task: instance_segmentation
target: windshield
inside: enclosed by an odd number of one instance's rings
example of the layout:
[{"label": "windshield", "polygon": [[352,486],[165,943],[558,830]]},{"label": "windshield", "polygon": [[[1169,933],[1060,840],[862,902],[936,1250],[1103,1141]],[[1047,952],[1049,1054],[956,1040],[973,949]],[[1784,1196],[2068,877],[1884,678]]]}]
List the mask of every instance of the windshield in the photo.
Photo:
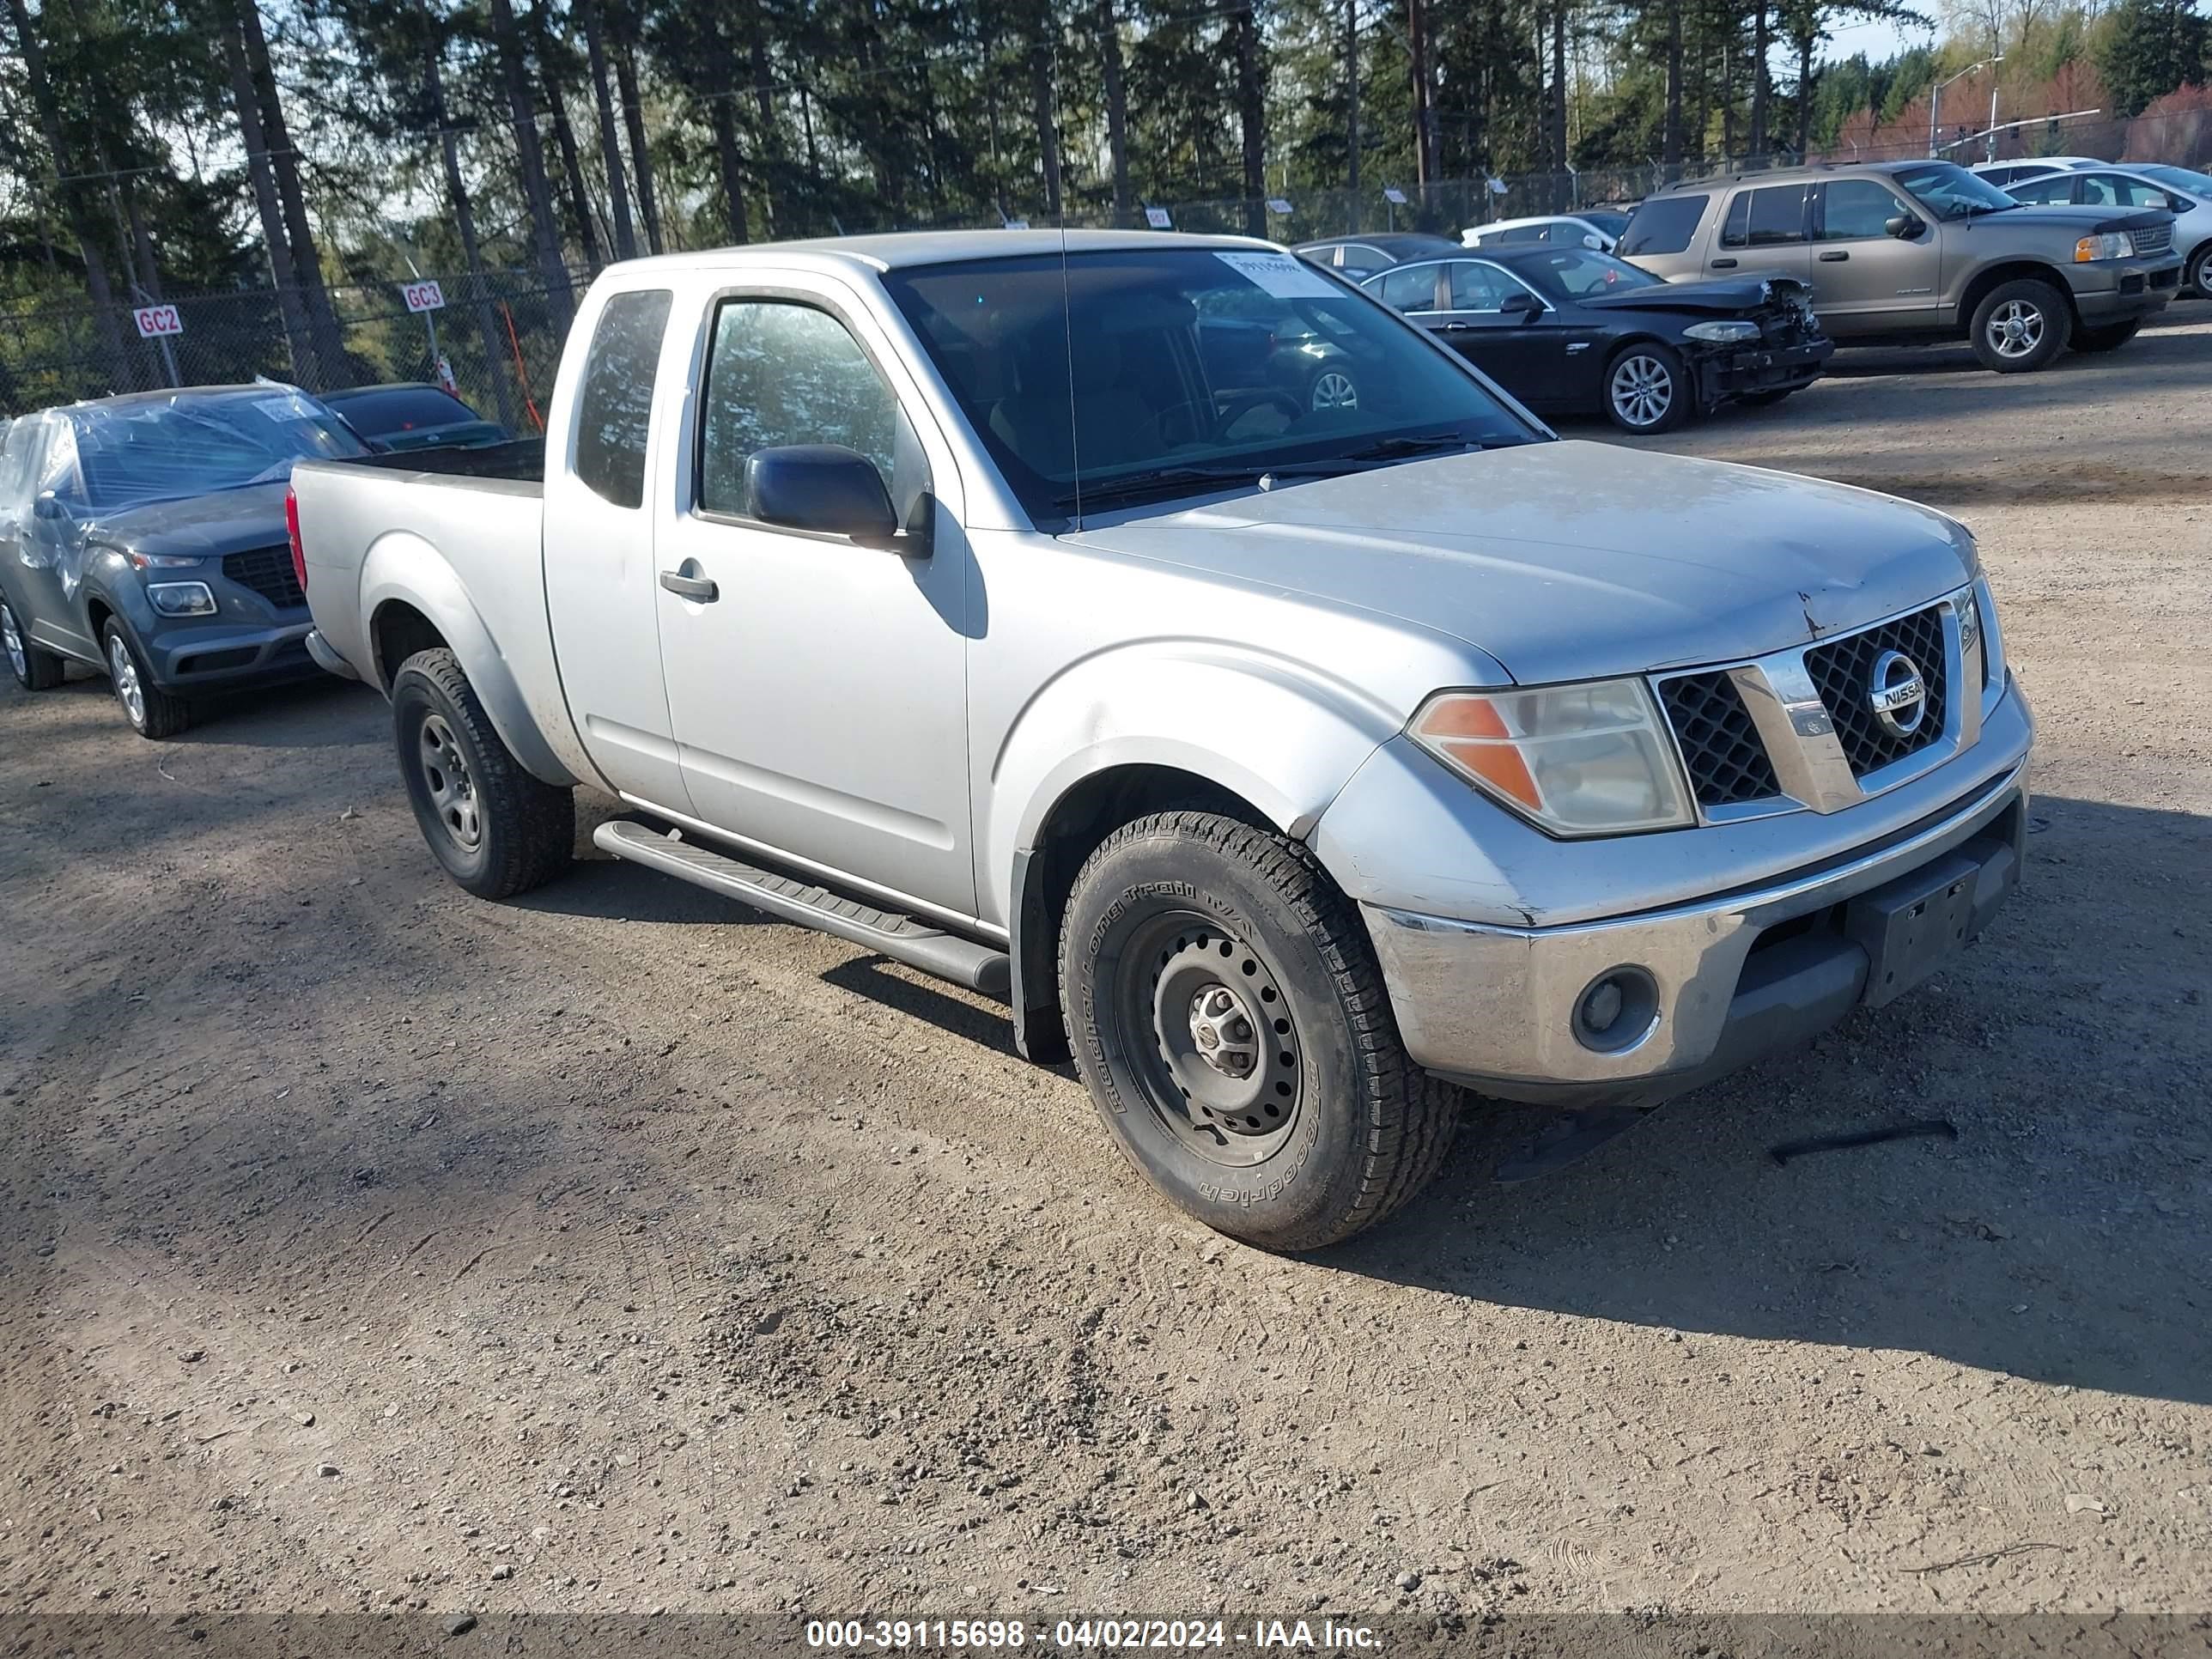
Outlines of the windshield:
[{"label": "windshield", "polygon": [[2204,196],[2212,196],[2212,176],[2189,168],[2164,164],[2139,164],[2133,167],[2132,170],[2160,184],[2179,190]]},{"label": "windshield", "polygon": [[1032,520],[1042,526],[1071,520],[1079,506],[1166,499],[1282,477],[1350,470],[1447,449],[1526,443],[1543,435],[1510,411],[1452,358],[1389,311],[1285,252],[1199,246],[1057,253],[892,270],[883,281]]},{"label": "windshield", "polygon": [[476,413],[454,398],[434,387],[404,386],[378,389],[345,396],[332,395],[331,404],[356,432],[371,438],[397,432],[477,421]]},{"label": "windshield", "polygon": [[1942,221],[1957,221],[1985,213],[2017,210],[2022,204],[1992,184],[1949,162],[1932,162],[1899,170],[1893,177],[1901,185]]},{"label": "windshield", "polygon": [[1626,212],[1597,210],[1584,210],[1577,216],[1607,236],[1617,240],[1626,230],[1631,216]]},{"label": "windshield", "polygon": [[1611,255],[1574,247],[1559,247],[1538,255],[1516,258],[1510,268],[1533,283],[1552,298],[1573,300],[1641,289],[1666,286],[1662,279]]},{"label": "windshield", "polygon": [[331,410],[305,394],[275,386],[216,396],[182,394],[167,400],[91,405],[65,410],[76,466],[55,491],[71,507],[98,513],[289,478],[295,460],[348,459],[368,453]]}]

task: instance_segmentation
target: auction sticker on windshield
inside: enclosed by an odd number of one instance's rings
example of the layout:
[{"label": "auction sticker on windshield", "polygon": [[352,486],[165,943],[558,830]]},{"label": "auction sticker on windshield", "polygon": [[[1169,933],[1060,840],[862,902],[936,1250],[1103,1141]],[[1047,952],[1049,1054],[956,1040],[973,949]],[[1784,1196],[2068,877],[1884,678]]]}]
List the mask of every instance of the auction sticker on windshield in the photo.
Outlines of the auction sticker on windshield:
[{"label": "auction sticker on windshield", "polygon": [[1215,258],[1276,299],[1337,298],[1339,292],[1326,279],[1291,255],[1285,253],[1217,251]]}]

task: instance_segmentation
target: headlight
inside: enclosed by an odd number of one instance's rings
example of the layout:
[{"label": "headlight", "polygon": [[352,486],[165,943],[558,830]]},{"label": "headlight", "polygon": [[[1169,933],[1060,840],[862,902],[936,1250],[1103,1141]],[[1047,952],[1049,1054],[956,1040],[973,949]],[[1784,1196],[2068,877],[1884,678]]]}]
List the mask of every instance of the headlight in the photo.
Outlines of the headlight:
[{"label": "headlight", "polygon": [[1656,705],[1642,680],[1623,679],[1533,689],[1438,693],[1425,703],[1408,728],[1414,741],[1492,798],[1551,834],[1584,836],[1687,826],[1696,821]]},{"label": "headlight", "polygon": [[2133,251],[2132,242],[2125,233],[2109,232],[2082,237],[2077,240],[2074,255],[2076,264],[2128,257]]},{"label": "headlight", "polygon": [[133,550],[125,555],[133,568],[142,570],[151,568],[198,568],[203,562],[200,556],[153,554]]},{"label": "headlight", "polygon": [[155,610],[162,615],[175,617],[215,614],[218,609],[207,583],[197,581],[151,584],[146,589],[147,596]]},{"label": "headlight", "polygon": [[1758,338],[1761,331],[1757,324],[1747,320],[1717,320],[1692,324],[1683,331],[1686,337],[1714,343],[1736,343]]}]

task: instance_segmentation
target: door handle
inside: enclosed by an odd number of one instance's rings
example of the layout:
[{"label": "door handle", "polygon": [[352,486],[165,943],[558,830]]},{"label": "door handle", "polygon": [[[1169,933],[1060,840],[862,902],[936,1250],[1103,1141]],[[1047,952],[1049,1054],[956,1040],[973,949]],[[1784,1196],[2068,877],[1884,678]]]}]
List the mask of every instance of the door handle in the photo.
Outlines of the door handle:
[{"label": "door handle", "polygon": [[1824,251],[1818,255],[1820,262],[1846,262],[1849,258],[1848,251]]},{"label": "door handle", "polygon": [[1732,269],[1737,266],[1738,261],[1733,258],[1714,258],[1711,263],[1712,269]]},{"label": "door handle", "polygon": [[661,571],[659,576],[659,586],[677,595],[696,603],[712,603],[719,598],[718,584],[711,579],[690,577],[673,571]]},{"label": "door handle", "polygon": [[1442,331],[1456,333],[1474,331],[1474,325],[1468,323],[1455,321],[1443,325]]}]

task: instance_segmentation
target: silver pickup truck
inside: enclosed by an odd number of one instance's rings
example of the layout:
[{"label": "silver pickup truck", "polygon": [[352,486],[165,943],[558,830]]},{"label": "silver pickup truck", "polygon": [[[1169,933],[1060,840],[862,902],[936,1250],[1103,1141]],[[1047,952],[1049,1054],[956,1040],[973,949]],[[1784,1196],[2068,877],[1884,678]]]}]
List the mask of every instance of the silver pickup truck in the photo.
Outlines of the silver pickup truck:
[{"label": "silver pickup truck", "polygon": [[595,831],[602,849],[1010,1001],[1017,1042],[1032,1060],[1073,1060],[1119,1146],[1170,1198],[1220,1231],[1274,1249],[1323,1247],[1390,1213],[1439,1167],[1466,1089],[1616,1121],[1907,991],[1975,935],[2018,878],[2031,726],[1969,532],[1941,514],[1858,489],[1556,437],[1456,356],[1342,282],[1261,242],[1186,236],[991,231],[752,246],[618,264],[591,288],[558,374],[542,463],[501,478],[501,451],[298,467],[292,509],[318,659],[389,695],[404,783],[432,851],[469,891],[499,898],[554,878],[572,856],[574,785],[612,792],[637,812]]}]

